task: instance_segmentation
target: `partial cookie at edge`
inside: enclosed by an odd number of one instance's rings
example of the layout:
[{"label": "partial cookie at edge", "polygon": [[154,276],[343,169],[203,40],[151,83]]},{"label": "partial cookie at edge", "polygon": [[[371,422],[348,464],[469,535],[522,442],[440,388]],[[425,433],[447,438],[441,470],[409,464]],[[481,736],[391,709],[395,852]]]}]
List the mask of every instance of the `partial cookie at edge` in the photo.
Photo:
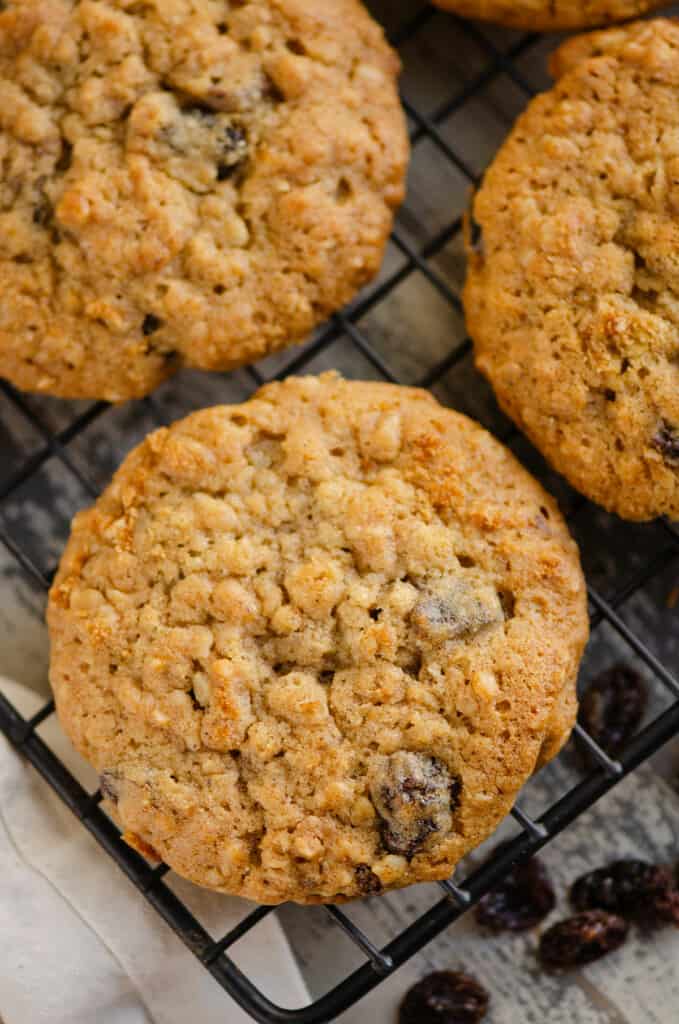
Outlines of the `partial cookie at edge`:
[{"label": "partial cookie at edge", "polygon": [[476,18],[530,31],[553,31],[598,26],[616,22],[622,22],[649,12],[663,5],[663,0],[433,0],[439,7],[470,18]]},{"label": "partial cookie at edge", "polygon": [[[490,167],[475,198],[473,216],[482,237],[474,247],[468,244],[469,266],[463,302],[479,368],[489,379],[503,408],[568,480],[587,496],[626,518],[679,517],[679,279],[675,260],[679,208],[674,184],[679,158],[679,25],[659,18],[569,41],[553,63],[568,68],[552,89],[531,102]],[[577,60],[578,53],[595,55]]]},{"label": "partial cookie at edge", "polygon": [[400,63],[359,0],[338,0],[319,6],[300,0],[255,0],[231,6],[201,0],[131,5],[123,0],[73,3],[69,0],[12,0],[0,15],[0,374],[25,390],[117,401],[146,394],[181,366],[225,370],[257,359],[278,348],[304,339],[316,324],[348,301],[378,270],[395,209],[403,197],[408,144],[396,83]]}]

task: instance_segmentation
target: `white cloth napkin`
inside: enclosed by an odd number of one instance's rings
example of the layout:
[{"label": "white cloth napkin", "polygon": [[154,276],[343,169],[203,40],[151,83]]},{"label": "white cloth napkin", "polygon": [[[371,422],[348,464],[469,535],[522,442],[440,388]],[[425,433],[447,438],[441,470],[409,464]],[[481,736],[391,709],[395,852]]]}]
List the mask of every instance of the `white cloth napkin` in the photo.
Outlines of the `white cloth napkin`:
[{"label": "white cloth napkin", "polygon": [[[0,1017],[5,1024],[150,1024],[185,1024],[193,1019],[205,1024],[245,1024],[248,1018],[210,976],[33,769],[0,736]],[[308,995],[286,939],[274,915],[257,924],[248,938],[232,948],[235,961],[275,1002],[292,1008],[307,1004]],[[250,908],[244,901],[207,892],[172,876],[172,889],[216,938],[228,931]],[[44,740],[91,791],[97,787],[96,775],[71,748],[53,715],[40,729]],[[23,687],[0,677],[0,689],[25,716],[39,710],[41,700]]]}]

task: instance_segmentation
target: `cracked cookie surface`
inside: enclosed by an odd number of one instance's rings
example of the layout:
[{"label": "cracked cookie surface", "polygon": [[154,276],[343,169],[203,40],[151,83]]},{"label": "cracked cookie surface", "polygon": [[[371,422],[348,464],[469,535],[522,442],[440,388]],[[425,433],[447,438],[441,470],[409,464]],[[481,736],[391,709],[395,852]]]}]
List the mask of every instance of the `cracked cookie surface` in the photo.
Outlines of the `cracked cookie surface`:
[{"label": "cracked cookie surface", "polygon": [[408,146],[396,85],[399,62],[359,0],[340,0],[320,5],[298,0],[8,0],[0,5],[0,374],[26,390],[117,401],[145,394],[182,365],[227,370],[306,337],[313,327],[351,298],[377,271],[396,207],[402,199]]},{"label": "cracked cookie surface", "polygon": [[207,409],[152,435],[129,456],[96,506],[78,516],[50,596],[51,677],[61,721],[77,748],[100,771],[102,792],[130,842],[148,853],[154,850],[180,873],[203,885],[270,903],[344,900],[417,881],[447,877],[462,855],[485,838],[506,814],[525,779],[566,741],[575,716],[575,675],[587,632],[584,586],[577,551],[553,501],[496,440],[466,418],[443,408],[426,392],[374,383],[346,382],[330,374],[269,385],[244,405]]},{"label": "cracked cookie surface", "polygon": [[438,6],[470,18],[477,18],[531,31],[553,31],[598,26],[633,18],[663,6],[663,0],[433,0]]},{"label": "cracked cookie surface", "polygon": [[479,368],[489,379],[503,408],[570,482],[590,498],[626,518],[640,520],[662,515],[679,518],[679,267],[676,256],[679,225],[679,23],[660,18],[569,40],[556,54],[551,65],[561,76],[551,91],[536,98],[521,117],[487,173],[472,206],[479,241],[468,247],[469,267],[463,302]]}]

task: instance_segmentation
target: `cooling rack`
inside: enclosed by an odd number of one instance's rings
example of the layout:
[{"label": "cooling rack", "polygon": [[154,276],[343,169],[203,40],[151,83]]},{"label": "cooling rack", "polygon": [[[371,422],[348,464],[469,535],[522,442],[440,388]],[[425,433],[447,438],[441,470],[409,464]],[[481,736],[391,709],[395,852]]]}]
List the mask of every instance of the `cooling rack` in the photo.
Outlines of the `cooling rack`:
[{"label": "cooling rack", "polygon": [[[101,793],[86,791],[40,738],[39,727],[55,711],[52,700],[27,721],[0,694],[0,729],[25,756],[224,990],[260,1023],[318,1024],[333,1020],[391,974],[480,899],[517,862],[533,854],[679,732],[679,684],[670,665],[672,646],[662,643],[638,609],[640,595],[652,593],[658,607],[679,561],[679,534],[665,521],[641,527],[621,523],[590,505],[549,472],[537,454],[498,412],[486,387],[470,368],[470,342],[464,337],[459,290],[464,270],[461,241],[462,214],[474,184],[517,112],[544,82],[535,71],[550,44],[537,37],[482,28],[417,3],[378,0],[370,6],[390,27],[390,37],[404,59],[403,97],[413,146],[412,187],[417,198],[414,210],[410,197],[398,219],[381,277],[352,304],[320,329],[306,346],[232,376],[210,378],[209,401],[229,400],[235,381],[241,398],[267,380],[337,365],[346,374],[419,385],[433,390],[439,398],[481,419],[556,493],[584,552],[593,638],[605,631],[610,645],[640,665],[655,687],[654,714],[614,761],[578,726],[579,739],[590,750],[592,767],[536,815],[514,808],[515,838],[463,878],[441,882],[438,899],[380,949],[352,919],[352,907],[324,909],[361,955],[360,965],[307,1007],[292,1010],[278,1006],[235,963],[231,949],[277,908],[260,907],[248,913],[227,935],[212,935],[172,891],[166,864],[152,865],[121,841],[118,830],[100,808]],[[97,497],[112,468],[96,439],[107,433],[108,417],[121,415],[104,403],[72,404],[25,396],[0,381],[0,409],[23,422],[35,443],[3,456],[0,468],[0,543],[27,586],[44,597],[53,575],[55,553],[30,543],[17,527],[25,493],[39,491],[45,470],[74,484],[80,505]],[[205,402],[206,391],[173,381],[151,397],[126,406],[122,422],[126,450],[149,428]],[[65,540],[66,516],[47,502],[42,514],[55,520],[55,533]],[[434,194],[445,197],[445,220],[429,201]]]}]

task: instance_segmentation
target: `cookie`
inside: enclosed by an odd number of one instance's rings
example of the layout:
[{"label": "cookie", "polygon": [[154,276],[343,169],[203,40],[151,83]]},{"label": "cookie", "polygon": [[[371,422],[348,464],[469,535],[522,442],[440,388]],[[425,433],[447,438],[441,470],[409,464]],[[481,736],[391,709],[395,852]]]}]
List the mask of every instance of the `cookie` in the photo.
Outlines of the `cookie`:
[{"label": "cookie", "polygon": [[50,596],[51,676],[61,723],[79,751],[99,770],[108,807],[130,842],[199,884],[267,903],[344,900],[450,874],[459,858],[495,829],[533,769],[562,746],[575,720],[575,676],[587,632],[585,592],[577,552],[554,502],[491,435],[424,392],[385,384],[346,382],[332,374],[269,385],[244,405],[207,409],[152,435],[130,455],[95,507],[78,515]]},{"label": "cookie", "polygon": [[399,65],[381,30],[357,0],[338,0],[320,5],[297,0],[23,0],[0,2],[0,374],[22,389],[62,396],[122,400],[146,394],[182,365],[224,371],[305,338],[313,327],[350,299],[377,272],[396,208],[403,196],[408,144],[396,83]]},{"label": "cookie", "polygon": [[552,63],[555,70],[565,70],[552,90],[534,100],[519,120],[486,175],[473,204],[473,222],[468,240],[469,266],[463,302],[479,368],[491,381],[501,406],[561,473],[586,496],[628,519],[643,520],[662,515],[679,518],[679,208],[679,23],[659,18],[568,42]]},{"label": "cookie", "polygon": [[636,17],[663,6],[663,0],[433,0],[442,8],[470,18],[476,18],[495,22],[512,27],[532,31],[547,31],[562,30],[609,24]]}]

